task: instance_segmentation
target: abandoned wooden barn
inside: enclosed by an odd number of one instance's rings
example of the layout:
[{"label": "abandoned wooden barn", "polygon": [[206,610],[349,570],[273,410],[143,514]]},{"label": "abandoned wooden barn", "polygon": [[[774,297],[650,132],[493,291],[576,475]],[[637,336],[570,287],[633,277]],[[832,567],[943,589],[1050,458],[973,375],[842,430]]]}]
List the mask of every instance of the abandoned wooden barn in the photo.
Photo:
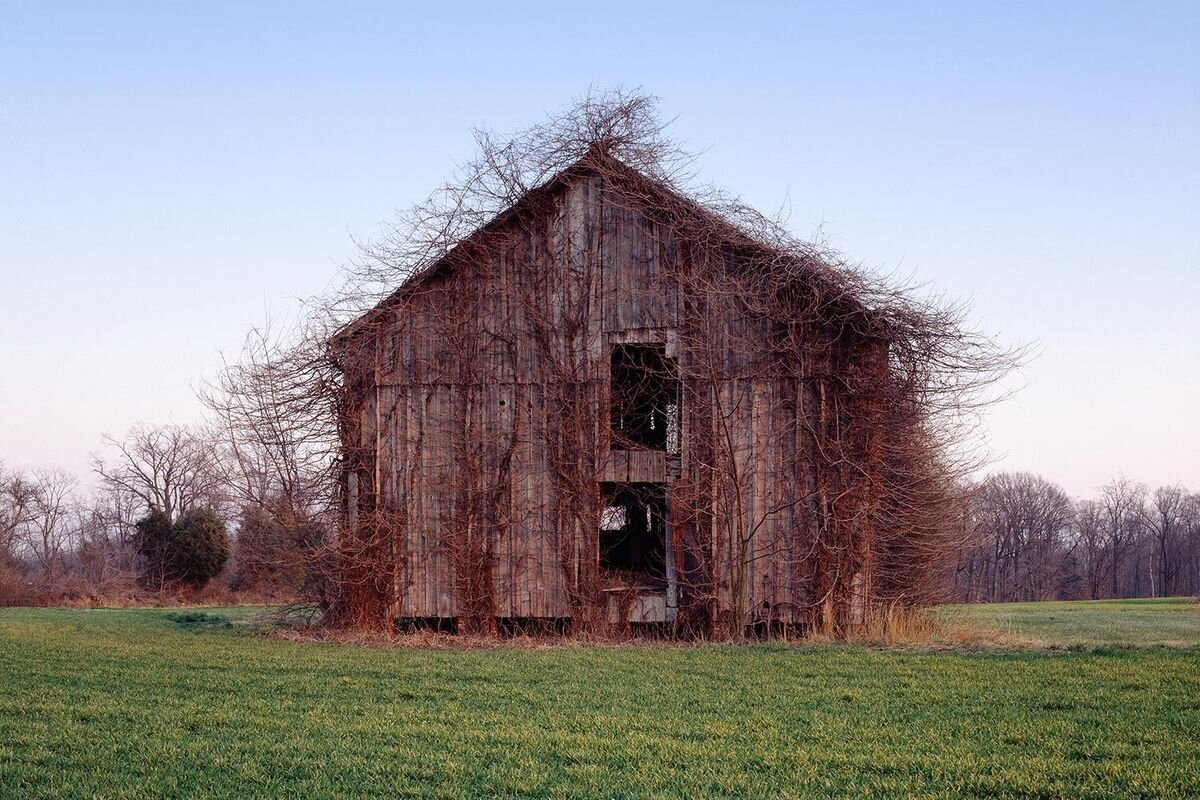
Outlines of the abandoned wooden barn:
[{"label": "abandoned wooden barn", "polygon": [[872,391],[887,371],[887,344],[867,310],[824,269],[772,247],[595,147],[582,159],[526,195],[337,335],[331,349],[344,376],[343,440],[348,518],[343,544],[345,602],[357,616],[483,632],[528,625],[628,630],[641,623],[705,631],[821,624],[842,628],[855,624],[872,593],[878,399]]}]

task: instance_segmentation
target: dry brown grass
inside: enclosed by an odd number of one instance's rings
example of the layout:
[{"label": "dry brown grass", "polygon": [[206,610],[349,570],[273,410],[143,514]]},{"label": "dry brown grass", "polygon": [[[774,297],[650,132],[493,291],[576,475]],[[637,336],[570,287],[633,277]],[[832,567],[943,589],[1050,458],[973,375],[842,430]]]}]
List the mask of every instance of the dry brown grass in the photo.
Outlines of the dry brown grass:
[{"label": "dry brown grass", "polygon": [[529,649],[540,647],[563,647],[567,639],[551,639],[539,640],[528,637],[516,637],[509,639],[432,631],[394,632],[353,628],[334,628],[318,626],[274,629],[271,633],[272,637],[295,642],[332,644],[379,648],[400,648],[430,650],[472,650],[510,648]]},{"label": "dry brown grass", "polygon": [[277,606],[291,597],[252,591],[233,591],[222,585],[209,585],[198,591],[180,590],[161,593],[145,591],[136,587],[109,591],[102,594],[82,593],[58,597],[51,603],[25,602],[18,605],[78,608],[118,608],[122,609],[149,608],[260,606]]},{"label": "dry brown grass", "polygon": [[1031,639],[978,624],[968,619],[949,620],[936,615],[926,608],[893,605],[867,614],[862,625],[849,633],[845,639],[852,643],[889,647],[943,649],[1035,649],[1039,644]]},{"label": "dry brown grass", "polygon": [[299,627],[280,627],[269,632],[272,637],[296,642],[325,643],[354,646],[430,650],[477,650],[500,649],[530,650],[588,648],[634,648],[649,647],[682,648],[698,646],[701,642],[682,640],[658,639],[621,639],[582,635],[561,635],[531,636],[527,635],[493,636],[446,633],[428,630],[398,632],[330,627],[314,625]]},{"label": "dry brown grass", "polygon": [[[628,638],[592,633],[535,636],[529,635],[492,636],[441,632],[430,630],[405,631],[369,630],[328,626],[320,624],[293,624],[285,617],[278,617],[270,636],[290,641],[384,648],[447,650],[590,648],[691,648],[715,644],[737,644],[732,640],[694,639],[676,639],[660,637]],[[868,615],[863,624],[841,639],[817,631],[796,638],[774,639],[772,643],[803,647],[850,643],[860,645],[900,649],[983,650],[1039,649],[1038,643],[1030,639],[976,624],[967,619],[947,621],[926,609],[897,606]]]}]

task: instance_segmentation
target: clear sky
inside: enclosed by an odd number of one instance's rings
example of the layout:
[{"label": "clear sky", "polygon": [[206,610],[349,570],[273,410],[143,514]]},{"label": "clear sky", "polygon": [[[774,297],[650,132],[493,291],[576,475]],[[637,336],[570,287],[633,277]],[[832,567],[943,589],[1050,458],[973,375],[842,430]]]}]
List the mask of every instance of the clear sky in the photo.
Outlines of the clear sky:
[{"label": "clear sky", "polygon": [[975,321],[1007,343],[1037,342],[1042,354],[1023,372],[1024,389],[989,418],[999,468],[1035,470],[1084,495],[1119,472],[1153,484],[1180,481],[1200,490],[1200,3],[1002,3],[919,4],[591,3],[19,3],[0,0],[0,459],[19,465],[59,464],[83,473],[102,432],[119,434],[137,420],[191,422],[201,413],[192,389],[255,323],[322,289],[391,211],[425,195],[471,148],[470,127],[521,128],[595,86],[639,86],[661,97],[677,134],[705,152],[703,176],[769,211],[790,202],[792,227],[807,236],[820,226],[835,246],[871,267],[901,271],[975,303]]}]

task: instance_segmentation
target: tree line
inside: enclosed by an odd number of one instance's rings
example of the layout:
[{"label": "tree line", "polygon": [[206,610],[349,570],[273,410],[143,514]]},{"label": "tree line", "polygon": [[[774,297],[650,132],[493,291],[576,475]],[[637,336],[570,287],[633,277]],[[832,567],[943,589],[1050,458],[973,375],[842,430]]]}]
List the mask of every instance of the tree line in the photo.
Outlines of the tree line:
[{"label": "tree line", "polygon": [[307,519],[286,528],[270,515],[266,499],[251,503],[238,488],[238,457],[213,427],[137,425],[123,438],[105,437],[105,452],[93,457],[91,486],[85,491],[79,477],[58,468],[25,470],[0,464],[0,605],[53,604],[75,602],[141,602],[167,598],[234,600],[245,598],[293,601],[312,593],[306,583],[326,529]]},{"label": "tree line", "polygon": [[1074,499],[1061,486],[1041,476],[1025,472],[1002,472],[988,477],[964,495],[961,547],[947,587],[949,595],[960,602],[989,602],[1177,596],[1200,594],[1200,494],[1177,484],[1152,488],[1122,476],[1102,486],[1094,498]]}]

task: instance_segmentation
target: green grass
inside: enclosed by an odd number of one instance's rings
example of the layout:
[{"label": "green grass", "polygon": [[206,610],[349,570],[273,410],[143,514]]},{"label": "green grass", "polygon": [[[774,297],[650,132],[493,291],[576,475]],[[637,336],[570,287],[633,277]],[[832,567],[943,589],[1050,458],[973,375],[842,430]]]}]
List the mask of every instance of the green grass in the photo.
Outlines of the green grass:
[{"label": "green grass", "polygon": [[1105,644],[1184,646],[1189,647],[1200,646],[1200,604],[1189,598],[1161,598],[1153,599],[990,604],[945,606],[937,610],[940,617],[995,629],[1049,644],[1090,646]]},{"label": "green grass", "polygon": [[[1195,797],[1200,774],[1200,649],[1109,647],[1073,652],[904,652],[840,646],[571,647],[445,651],[367,648],[285,642],[176,610],[0,610],[0,798],[182,797],[520,796]],[[217,608],[196,612],[225,617]]]}]

